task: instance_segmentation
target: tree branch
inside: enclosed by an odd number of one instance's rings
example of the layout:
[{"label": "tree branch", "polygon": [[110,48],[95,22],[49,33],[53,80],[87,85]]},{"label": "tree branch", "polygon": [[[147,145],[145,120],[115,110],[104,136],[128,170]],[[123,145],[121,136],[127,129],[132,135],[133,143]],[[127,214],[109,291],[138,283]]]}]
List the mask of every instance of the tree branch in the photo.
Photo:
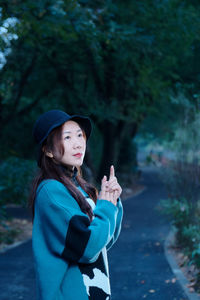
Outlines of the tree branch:
[{"label": "tree branch", "polygon": [[28,78],[32,72],[35,62],[36,58],[36,52],[33,56],[33,57],[30,64],[26,70],[24,72],[21,77],[21,79],[19,85],[18,92],[15,98],[14,103],[12,110],[12,114],[15,110],[16,111],[18,104],[19,106],[20,99],[23,93],[24,88],[27,82]]}]

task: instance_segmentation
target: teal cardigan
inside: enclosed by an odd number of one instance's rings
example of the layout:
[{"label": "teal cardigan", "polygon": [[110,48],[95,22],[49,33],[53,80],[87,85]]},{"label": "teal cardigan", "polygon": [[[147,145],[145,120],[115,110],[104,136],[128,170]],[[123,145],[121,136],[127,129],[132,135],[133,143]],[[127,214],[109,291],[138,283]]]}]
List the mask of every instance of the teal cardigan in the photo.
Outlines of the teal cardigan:
[{"label": "teal cardigan", "polygon": [[35,202],[35,213],[33,225],[32,244],[35,264],[36,278],[37,300],[110,300],[110,295],[109,272],[107,258],[107,250],[111,247],[118,237],[121,229],[121,225],[123,210],[120,198],[116,206],[110,202],[105,200],[97,200],[96,206],[79,185],[78,189],[82,192],[93,209],[94,216],[91,222],[86,214],[81,211],[77,202],[72,196],[64,185],[58,181],[50,179],[42,182],[38,187]]}]

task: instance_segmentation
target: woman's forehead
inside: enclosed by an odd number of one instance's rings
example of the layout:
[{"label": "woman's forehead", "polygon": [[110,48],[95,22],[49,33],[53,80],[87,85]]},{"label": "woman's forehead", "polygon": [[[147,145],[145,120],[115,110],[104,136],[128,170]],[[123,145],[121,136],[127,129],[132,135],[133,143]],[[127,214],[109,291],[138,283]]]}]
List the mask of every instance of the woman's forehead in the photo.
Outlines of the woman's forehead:
[{"label": "woman's forehead", "polygon": [[72,120],[68,120],[70,121],[65,122],[63,126],[63,132],[68,131],[74,131],[81,130],[80,125],[76,122]]}]

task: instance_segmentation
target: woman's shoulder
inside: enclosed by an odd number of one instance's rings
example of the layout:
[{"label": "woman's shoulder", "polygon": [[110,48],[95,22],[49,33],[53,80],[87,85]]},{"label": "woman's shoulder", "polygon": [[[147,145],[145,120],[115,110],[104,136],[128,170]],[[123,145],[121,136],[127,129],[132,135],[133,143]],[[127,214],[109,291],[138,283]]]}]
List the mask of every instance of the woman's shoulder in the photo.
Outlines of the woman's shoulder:
[{"label": "woman's shoulder", "polygon": [[59,181],[55,179],[44,179],[46,180],[42,180],[42,182],[38,185],[36,195],[37,195],[42,192],[46,191],[47,192],[53,192],[64,191],[65,193],[69,193],[68,189],[66,188],[64,184]]},{"label": "woman's shoulder", "polygon": [[75,199],[74,199],[65,185],[59,181],[54,179],[44,179],[39,185],[37,189],[36,198],[37,199],[38,197],[38,199],[42,198],[42,202],[46,201],[52,203],[56,205],[63,206],[65,207],[70,205],[75,206],[73,205],[77,206],[77,203]]},{"label": "woman's shoulder", "polygon": [[43,180],[42,180],[38,186],[37,190],[37,194],[42,188],[46,187],[44,188],[59,188],[66,189],[66,188],[63,183],[62,183],[59,181],[55,179],[45,179]]}]

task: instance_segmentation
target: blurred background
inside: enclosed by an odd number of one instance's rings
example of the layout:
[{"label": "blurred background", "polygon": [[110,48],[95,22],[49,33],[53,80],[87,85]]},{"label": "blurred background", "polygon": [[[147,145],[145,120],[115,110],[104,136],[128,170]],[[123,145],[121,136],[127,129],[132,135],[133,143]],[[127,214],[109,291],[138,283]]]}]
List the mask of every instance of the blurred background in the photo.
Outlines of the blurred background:
[{"label": "blurred background", "polygon": [[[200,270],[200,202],[199,197],[200,129],[200,3],[196,0],[146,0],[142,1],[122,0],[43,0],[39,1],[27,0],[0,0],[0,222],[5,229],[5,206],[11,204],[26,205],[30,182],[37,167],[35,161],[35,147],[32,136],[32,127],[39,114],[51,109],[61,109],[70,114],[81,114],[89,116],[93,123],[93,133],[88,145],[84,169],[86,176],[98,184],[103,175],[108,173],[110,164],[114,164],[123,187],[130,187],[140,175],[143,164],[150,164],[161,169],[162,179],[168,189],[169,197],[161,203],[162,210],[169,214],[177,230],[179,243],[185,250],[191,262]],[[9,237],[3,234],[3,228],[0,233],[0,243]]]}]

